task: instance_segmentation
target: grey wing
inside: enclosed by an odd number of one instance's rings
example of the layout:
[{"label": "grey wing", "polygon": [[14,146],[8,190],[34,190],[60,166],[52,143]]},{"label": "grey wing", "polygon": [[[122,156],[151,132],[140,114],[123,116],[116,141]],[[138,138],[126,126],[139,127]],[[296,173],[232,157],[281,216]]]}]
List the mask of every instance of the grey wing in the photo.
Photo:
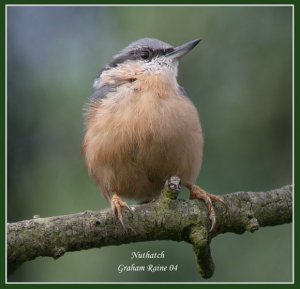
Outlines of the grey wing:
[{"label": "grey wing", "polygon": [[108,93],[115,92],[116,90],[116,85],[114,84],[105,84],[98,88],[94,89],[94,90],[90,98],[91,101],[95,101],[100,100],[106,97]]},{"label": "grey wing", "polygon": [[107,97],[109,93],[116,91],[116,85],[114,84],[106,84],[99,87],[94,88],[92,93],[89,98],[89,100],[85,105],[83,108],[84,115],[86,116],[86,120],[89,119],[90,112],[93,111],[92,108],[96,108],[99,103],[103,99]]}]

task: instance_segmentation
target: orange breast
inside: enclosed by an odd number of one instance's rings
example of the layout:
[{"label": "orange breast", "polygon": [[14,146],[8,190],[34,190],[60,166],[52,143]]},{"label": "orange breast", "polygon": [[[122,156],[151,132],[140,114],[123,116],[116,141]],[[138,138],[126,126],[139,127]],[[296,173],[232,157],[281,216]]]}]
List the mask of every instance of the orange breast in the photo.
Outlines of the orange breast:
[{"label": "orange breast", "polygon": [[87,167],[101,189],[111,192],[116,192],[122,196],[138,199],[151,199],[160,191],[166,179],[173,175],[177,175],[185,182],[194,182],[198,174],[201,165],[203,146],[203,138],[197,110],[187,97],[178,95],[177,89],[170,89],[171,85],[165,85],[162,80],[159,87],[154,87],[155,79],[147,78],[143,80],[142,75],[135,83],[120,86],[116,95],[103,100],[96,106],[90,110],[87,125],[83,148],[86,158]]}]

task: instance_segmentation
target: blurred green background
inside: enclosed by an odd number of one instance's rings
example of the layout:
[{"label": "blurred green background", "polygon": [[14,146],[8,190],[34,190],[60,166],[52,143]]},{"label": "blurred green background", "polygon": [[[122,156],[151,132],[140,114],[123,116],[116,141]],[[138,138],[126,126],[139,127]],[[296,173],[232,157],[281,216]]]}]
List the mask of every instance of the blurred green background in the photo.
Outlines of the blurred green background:
[{"label": "blurred green background", "polygon": [[[180,62],[178,79],[199,110],[205,135],[205,151],[203,164],[198,183],[209,192],[219,194],[245,190],[264,191],[292,183],[292,7],[62,7],[8,7],[8,59],[8,94],[7,101],[8,123],[8,172],[7,213],[9,222],[32,218],[35,214],[45,217],[89,210],[98,210],[109,206],[88,175],[80,151],[84,132],[83,121],[83,107],[92,91],[92,84],[98,70],[108,62],[114,54],[132,41],[144,37],[158,38],[175,46],[196,38],[201,38],[202,42]],[[219,236],[212,241],[212,251],[216,266],[215,276],[208,280],[203,280],[197,272],[192,248],[189,244],[166,241],[138,243],[70,253],[55,261],[50,258],[38,258],[21,266],[8,280],[13,281],[96,281],[134,281],[253,282],[292,281],[292,224],[273,227],[263,228],[254,234],[235,235],[230,233]],[[167,258],[153,262],[160,265],[179,264],[178,272],[160,273],[117,273],[118,264],[131,264],[130,253],[134,250],[159,252],[164,250]],[[135,264],[140,265],[148,262],[136,260]]]}]

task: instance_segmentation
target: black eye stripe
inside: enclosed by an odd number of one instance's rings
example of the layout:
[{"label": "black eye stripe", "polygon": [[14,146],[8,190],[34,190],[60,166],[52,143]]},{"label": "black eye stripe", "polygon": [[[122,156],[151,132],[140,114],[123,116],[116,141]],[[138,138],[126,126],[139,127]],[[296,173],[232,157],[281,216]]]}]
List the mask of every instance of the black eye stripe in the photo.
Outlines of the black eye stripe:
[{"label": "black eye stripe", "polygon": [[[136,50],[137,59],[139,55],[142,59],[149,60],[153,59],[153,58],[165,55],[165,54],[174,50],[173,48],[163,49],[157,49],[153,51],[152,49],[144,48],[146,49],[141,49],[137,51]],[[147,56],[149,57],[142,57],[144,56],[148,55]]]},{"label": "black eye stripe", "polygon": [[[151,48],[147,47],[140,47],[140,48],[133,50],[132,50],[125,54],[120,55],[115,58],[106,66],[98,73],[97,78],[99,78],[102,72],[109,69],[109,68],[116,67],[120,64],[123,63],[128,60],[140,60],[151,61],[153,58],[165,55],[165,54],[174,50],[172,47],[164,49],[160,49],[152,50]],[[142,52],[144,53],[145,51],[149,51],[151,56],[149,58],[145,59],[142,58]]]}]

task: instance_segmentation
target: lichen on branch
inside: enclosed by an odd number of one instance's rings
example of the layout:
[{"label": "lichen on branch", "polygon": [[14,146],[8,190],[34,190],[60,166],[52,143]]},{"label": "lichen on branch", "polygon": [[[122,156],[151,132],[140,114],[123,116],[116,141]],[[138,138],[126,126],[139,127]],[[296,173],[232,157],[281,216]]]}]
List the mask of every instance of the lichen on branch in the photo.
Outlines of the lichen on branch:
[{"label": "lichen on branch", "polygon": [[197,200],[185,200],[177,199],[179,187],[178,181],[175,176],[165,187],[157,200],[146,204],[131,206],[134,212],[124,211],[124,221],[126,229],[117,221],[110,209],[98,211],[87,211],[74,214],[44,218],[35,215],[33,219],[7,224],[7,258],[8,274],[12,273],[23,263],[34,259],[40,256],[48,256],[56,259],[68,252],[114,245],[154,240],[164,240],[185,241],[192,244],[195,252],[198,271],[205,278],[212,277],[214,270],[214,264],[210,252],[210,240],[221,233],[231,232],[240,234],[246,231],[253,232],[261,227],[278,225],[292,222],[292,184],[281,188],[265,192],[237,192],[221,196],[227,209],[218,203],[213,204],[216,212],[217,224],[215,230],[209,234],[210,223],[204,203]]}]

